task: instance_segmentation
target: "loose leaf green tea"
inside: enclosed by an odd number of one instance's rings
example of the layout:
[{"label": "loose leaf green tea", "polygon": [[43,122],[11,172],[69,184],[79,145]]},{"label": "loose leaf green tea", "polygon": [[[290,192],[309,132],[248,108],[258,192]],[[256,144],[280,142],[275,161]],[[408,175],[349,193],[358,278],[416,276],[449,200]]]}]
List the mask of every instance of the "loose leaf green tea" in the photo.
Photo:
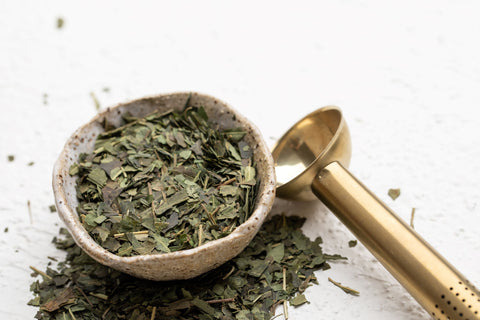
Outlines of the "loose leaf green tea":
[{"label": "loose leaf green tea", "polygon": [[210,122],[203,107],[188,107],[182,111],[157,112],[142,118],[136,118],[128,114],[124,116],[125,124],[116,128],[105,122],[106,131],[97,136],[94,153],[80,155],[79,161],[70,167],[70,175],[77,175],[77,195],[79,202],[77,209],[82,224],[96,242],[109,251],[121,256],[167,253],[196,247],[209,241],[225,237],[250,216],[254,206],[258,181],[252,155],[252,149],[244,139],[245,133],[242,129],[220,130]]},{"label": "loose leaf green tea", "polygon": [[268,319],[274,316],[276,307],[288,300],[292,306],[298,306],[308,302],[304,294],[308,286],[317,282],[314,271],[329,268],[327,261],[331,259],[338,259],[339,255],[327,255],[322,253],[320,237],[311,242],[300,229],[306,219],[297,217],[274,216],[271,220],[267,221],[246,249],[237,257],[218,268],[194,279],[183,281],[157,282],[135,278],[100,264],[92,259],[79,248],[65,229],[61,229],[64,240],[54,238],[57,248],[67,251],[66,260],[57,264],[57,271],[49,267],[45,272],[33,268],[35,276],[41,274],[43,281],[37,280],[30,285],[35,297],[28,303],[39,308],[36,319],[52,320],[69,319],[133,319],[137,320],[158,319],[167,320],[180,319],[184,320],[195,319],[203,320],[212,319],[235,320]]}]

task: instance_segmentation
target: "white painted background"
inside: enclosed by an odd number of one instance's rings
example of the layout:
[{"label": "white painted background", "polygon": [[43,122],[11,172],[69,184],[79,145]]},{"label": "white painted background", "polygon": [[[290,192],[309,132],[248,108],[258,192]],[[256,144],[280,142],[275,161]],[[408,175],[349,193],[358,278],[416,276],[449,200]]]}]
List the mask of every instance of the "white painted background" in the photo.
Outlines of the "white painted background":
[{"label": "white painted background", "polygon": [[[155,1],[0,1],[0,319],[32,319],[35,309],[25,304],[31,297],[28,287],[31,282],[29,264],[45,269],[48,256],[62,256],[50,243],[61,224],[59,218],[47,209],[53,202],[51,187],[52,166],[68,136],[97,113],[89,93],[94,91],[103,107],[147,95],[177,91],[191,90],[211,94],[229,103],[258,125],[270,145],[295,121],[316,108],[329,104],[340,105],[351,129],[353,144],[351,171],[405,220],[409,220],[412,206],[416,208],[415,228],[474,283],[480,285],[480,111],[480,4],[476,1],[299,1],[295,3],[247,1],[238,2],[208,1],[167,2]],[[309,217],[308,235],[324,237],[325,251],[349,256],[349,262],[333,264],[331,271],[317,273],[320,284],[306,291],[311,304],[289,311],[292,319],[366,319],[416,320],[430,318],[362,246],[349,248],[350,233],[319,203],[296,204],[278,200],[273,211],[301,214]],[[359,298],[347,295],[326,280],[328,276],[360,291]],[[401,187],[402,195],[394,202],[386,195],[390,187]],[[65,18],[65,28],[56,30],[56,18]],[[31,200],[32,224],[27,209],[27,200]],[[6,161],[9,154],[15,155],[15,162]],[[43,93],[48,94],[47,105],[43,103]]]}]

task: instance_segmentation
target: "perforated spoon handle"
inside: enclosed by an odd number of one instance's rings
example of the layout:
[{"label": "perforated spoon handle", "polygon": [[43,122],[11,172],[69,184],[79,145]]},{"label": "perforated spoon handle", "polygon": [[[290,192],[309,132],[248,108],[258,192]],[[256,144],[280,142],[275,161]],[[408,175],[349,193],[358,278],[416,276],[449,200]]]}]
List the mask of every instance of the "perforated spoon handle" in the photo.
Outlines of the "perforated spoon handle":
[{"label": "perforated spoon handle", "polygon": [[448,320],[480,320],[480,292],[471,284],[449,263],[437,252],[417,233],[373,194],[338,162],[332,162],[326,166],[319,172],[312,185],[312,190],[316,196],[326,204],[330,209],[372,253],[384,266],[429,313],[435,319]]}]

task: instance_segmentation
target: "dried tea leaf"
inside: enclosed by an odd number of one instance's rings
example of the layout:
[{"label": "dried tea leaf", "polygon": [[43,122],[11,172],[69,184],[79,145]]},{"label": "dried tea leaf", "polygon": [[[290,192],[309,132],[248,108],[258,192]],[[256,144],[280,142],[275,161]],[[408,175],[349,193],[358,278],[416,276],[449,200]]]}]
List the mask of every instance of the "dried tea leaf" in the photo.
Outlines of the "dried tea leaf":
[{"label": "dried tea leaf", "polygon": [[[116,271],[94,261],[76,245],[66,230],[60,230],[65,239],[54,238],[54,242],[57,248],[67,251],[66,260],[58,263],[56,271],[48,268],[46,272],[38,270],[35,274],[43,274],[43,281],[35,280],[30,287],[35,296],[27,303],[40,309],[35,318],[46,320],[62,319],[73,314],[76,319],[167,319],[199,320],[214,319],[270,319],[275,315],[275,307],[288,300],[292,306],[299,306],[308,302],[304,294],[308,286],[317,282],[314,271],[324,269],[326,259],[319,246],[319,241],[304,240],[301,251],[294,243],[294,239],[303,238],[297,233],[304,222],[304,218],[294,217],[274,216],[271,220],[266,221],[254,239],[240,255],[218,268],[196,278],[182,281],[159,282],[139,279]],[[150,237],[145,240],[132,232],[121,236],[128,240],[119,251],[143,250],[147,246],[139,246],[139,243],[152,241]],[[158,241],[154,245],[168,248],[168,239],[149,231]],[[114,238],[108,238],[105,243],[121,246]],[[321,265],[312,264],[313,260],[324,261]],[[338,255],[327,255],[332,258]]]},{"label": "dried tea leaf", "polygon": [[289,301],[291,306],[299,306],[305,303],[308,303],[308,301],[305,296],[304,294],[297,294],[296,296]]},{"label": "dried tea leaf", "polygon": [[152,233],[152,235],[155,241],[156,247],[156,249],[160,252],[168,253],[171,252],[168,246],[169,246],[169,240],[166,238],[161,236],[154,233]]},{"label": "dried tea leaf", "polygon": [[107,180],[107,177],[104,171],[99,167],[96,167],[87,175],[87,179],[91,182],[95,184],[100,187],[102,187],[106,184]]},{"label": "dried tea leaf", "polygon": [[391,200],[395,200],[400,196],[401,190],[399,189],[392,189],[392,188],[388,190],[388,195],[393,199]]},{"label": "dried tea leaf", "polygon": [[283,243],[280,243],[268,251],[267,256],[268,257],[272,257],[275,262],[280,262],[284,257],[284,252],[285,252]]},{"label": "dried tea leaf", "polygon": [[212,307],[206,302],[205,301],[198,298],[196,298],[192,300],[191,303],[202,311],[212,316],[213,316],[217,313],[215,309]]},{"label": "dried tea leaf", "polygon": [[48,301],[41,306],[41,309],[50,312],[52,312],[59,309],[60,308],[65,305],[74,303],[75,299],[75,296],[72,288],[71,287],[67,287],[62,291],[53,299]]}]

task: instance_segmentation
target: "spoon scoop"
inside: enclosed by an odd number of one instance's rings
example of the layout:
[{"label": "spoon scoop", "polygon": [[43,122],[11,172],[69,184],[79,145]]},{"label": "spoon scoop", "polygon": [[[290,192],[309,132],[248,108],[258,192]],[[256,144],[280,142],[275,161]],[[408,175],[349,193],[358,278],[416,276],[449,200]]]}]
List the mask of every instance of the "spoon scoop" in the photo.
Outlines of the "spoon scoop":
[{"label": "spoon scoop", "polygon": [[480,319],[480,292],[416,232],[383,203],[347,170],[351,154],[350,132],[339,108],[333,107],[326,107],[317,110],[306,116],[295,124],[278,142],[272,153],[275,162],[277,178],[277,196],[284,198],[302,200],[312,200],[317,197],[333,212],[383,265],[435,319],[448,320],[468,320]]}]

